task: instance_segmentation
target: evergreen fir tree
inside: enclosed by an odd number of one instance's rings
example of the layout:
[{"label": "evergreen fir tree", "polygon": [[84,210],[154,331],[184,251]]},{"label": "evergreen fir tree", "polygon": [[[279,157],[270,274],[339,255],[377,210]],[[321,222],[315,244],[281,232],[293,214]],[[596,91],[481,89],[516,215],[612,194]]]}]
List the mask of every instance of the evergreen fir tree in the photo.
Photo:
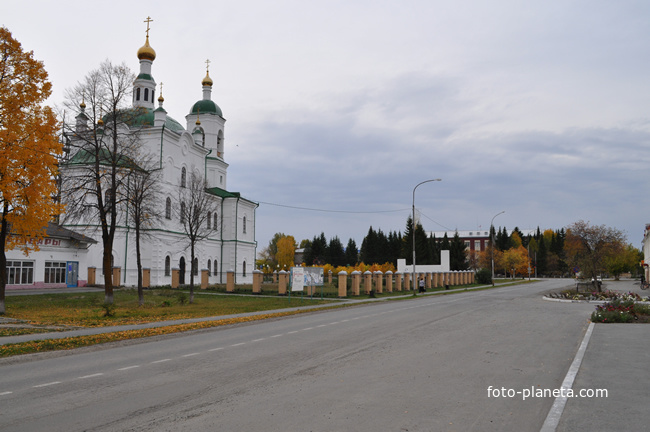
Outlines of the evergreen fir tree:
[{"label": "evergreen fir tree", "polygon": [[345,252],[345,257],[346,265],[353,266],[357,264],[359,259],[357,247],[356,243],[354,239],[350,238],[347,244]]},{"label": "evergreen fir tree", "polygon": [[345,265],[346,261],[345,251],[341,242],[337,235],[330,240],[328,247],[329,257],[329,262],[332,266],[336,267]]},{"label": "evergreen fir tree", "polygon": [[465,270],[467,269],[467,262],[465,250],[466,250],[466,246],[463,240],[460,239],[458,232],[456,232],[452,240],[450,247],[450,269],[458,271]]}]

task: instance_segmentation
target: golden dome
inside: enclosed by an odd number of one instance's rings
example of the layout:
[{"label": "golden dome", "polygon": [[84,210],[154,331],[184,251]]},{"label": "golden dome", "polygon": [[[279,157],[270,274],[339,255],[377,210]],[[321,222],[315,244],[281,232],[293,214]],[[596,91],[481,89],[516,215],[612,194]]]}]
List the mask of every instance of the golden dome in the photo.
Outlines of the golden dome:
[{"label": "golden dome", "polygon": [[156,56],[155,50],[149,45],[149,40],[147,35],[146,40],[144,46],[143,46],[137,51],[137,55],[138,59],[142,60],[145,59],[153,61],[155,60]]},{"label": "golden dome", "polygon": [[209,71],[206,71],[206,76],[203,78],[202,83],[203,86],[211,86],[213,85],[213,81],[210,77],[209,75]]}]

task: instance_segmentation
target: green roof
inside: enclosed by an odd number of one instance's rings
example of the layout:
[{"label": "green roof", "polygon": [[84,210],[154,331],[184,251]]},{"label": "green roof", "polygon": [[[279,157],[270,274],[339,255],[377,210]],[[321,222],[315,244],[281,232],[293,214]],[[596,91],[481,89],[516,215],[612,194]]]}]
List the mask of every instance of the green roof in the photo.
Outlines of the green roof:
[{"label": "green roof", "polygon": [[207,192],[213,195],[218,196],[222,198],[228,198],[232,197],[236,198],[240,198],[241,194],[238,192],[229,192],[223,189],[216,187],[212,187],[214,188],[209,188],[208,187]]},{"label": "green roof", "polygon": [[[99,164],[103,166],[112,166],[113,164],[114,155],[109,149],[103,148],[98,149],[96,155],[94,150],[81,148],[72,156],[70,160],[65,163],[67,165],[90,165],[95,163],[96,159],[99,159]],[[123,155],[117,155],[116,165],[119,167],[140,170],[138,166],[130,157]]]},{"label": "green roof", "polygon": [[194,104],[189,114],[201,114],[208,113],[215,114],[221,117],[223,117],[222,111],[218,105],[211,100],[207,99],[198,101]]},{"label": "green roof", "polygon": [[[139,107],[126,110],[120,112],[120,122],[126,123],[131,127],[154,127],[154,110],[149,108]],[[177,121],[170,116],[166,116],[165,127],[176,132],[181,132],[186,129]],[[107,114],[103,119],[104,123],[108,125],[110,121],[110,115]]]},{"label": "green roof", "polygon": [[149,81],[154,81],[153,77],[150,74],[140,73],[137,77],[136,79],[148,80]]}]

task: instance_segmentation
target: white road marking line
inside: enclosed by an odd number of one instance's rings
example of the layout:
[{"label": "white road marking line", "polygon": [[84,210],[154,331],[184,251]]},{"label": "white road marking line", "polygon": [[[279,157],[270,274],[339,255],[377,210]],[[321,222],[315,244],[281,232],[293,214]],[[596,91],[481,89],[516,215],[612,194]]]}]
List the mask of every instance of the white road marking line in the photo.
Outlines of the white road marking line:
[{"label": "white road marking line", "polygon": [[265,340],[267,338],[259,338],[261,339],[257,339],[250,341],[253,342],[257,342]]},{"label": "white road marking line", "polygon": [[86,379],[100,376],[105,375],[102,373],[98,373],[94,374],[78,377],[78,379]]},{"label": "white road marking line", "polygon": [[241,342],[243,343],[239,343],[230,345],[230,347],[235,347],[240,346],[245,344],[245,342]]},{"label": "white road marking line", "polygon": [[347,319],[342,320],[339,322],[343,323],[348,322],[351,320]]},{"label": "white road marking line", "polygon": [[6,391],[1,393],[0,392],[0,396],[8,395],[14,393],[10,391]]},{"label": "white road marking line", "polygon": [[166,359],[162,359],[154,361],[153,361],[149,364],[156,364],[165,362],[170,361],[173,359],[167,358]]},{"label": "white road marking line", "polygon": [[286,334],[294,334],[299,332],[297,331],[291,331]]},{"label": "white road marking line", "polygon": [[277,334],[269,337],[274,338],[275,338],[283,336],[283,334]]},{"label": "white road marking line", "polygon": [[33,386],[33,388],[40,388],[54,385],[59,384],[61,384],[62,383],[58,381],[54,381],[56,382],[52,382],[38,385]]},{"label": "white road marking line", "polygon": [[[562,389],[571,389],[576,376],[578,372],[594,328],[594,324],[592,321],[587,330],[577,353],[567,373],[561,386]],[[558,425],[562,415],[568,399],[566,396],[557,396],[552,406],[540,431],[541,432],[552,432],[556,431]]]},{"label": "white road marking line", "polygon": [[134,365],[132,366],[128,366],[123,368],[119,368],[118,371],[123,371],[132,369],[137,368],[141,367],[139,366],[141,365]]},{"label": "white road marking line", "polygon": [[180,356],[184,358],[186,357],[190,357],[195,356],[201,354],[198,352],[193,352],[195,353],[191,353]]},{"label": "white road marking line", "polygon": [[314,328],[312,327],[309,327],[302,329],[302,331],[312,330]]},{"label": "white road marking line", "polygon": [[322,325],[318,325],[317,328],[320,328],[325,327],[328,325],[326,324],[320,324]]},{"label": "white road marking line", "polygon": [[221,350],[225,349],[223,347],[219,347],[217,348],[209,349],[208,352],[212,352]]}]

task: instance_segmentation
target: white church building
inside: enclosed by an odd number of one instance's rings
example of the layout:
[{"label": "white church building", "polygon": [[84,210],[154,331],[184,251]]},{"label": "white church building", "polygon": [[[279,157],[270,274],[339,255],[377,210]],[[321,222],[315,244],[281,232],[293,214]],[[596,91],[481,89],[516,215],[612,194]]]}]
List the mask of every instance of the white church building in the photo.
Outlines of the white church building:
[{"label": "white church building", "polygon": [[[153,155],[161,171],[160,224],[141,239],[142,267],[150,269],[150,286],[171,285],[172,269],[179,269],[180,284],[189,283],[191,267],[189,243],[179,219],[179,188],[184,187],[193,172],[207,181],[206,192],[214,201],[216,212],[206,221],[211,234],[196,244],[195,254],[199,272],[204,269],[209,270],[209,284],[225,284],[227,271],[235,271],[235,283],[252,283],[252,274],[255,265],[256,247],[255,231],[257,203],[228,190],[227,176],[228,164],[225,159],[225,119],[221,109],[212,99],[213,80],[209,77],[209,68],[202,82],[202,97],[189,109],[184,126],[169,116],[163,107],[164,100],[162,94],[154,101],[156,84],[151,70],[157,53],[149,44],[148,28],[146,42],[137,52],[140,69],[133,86],[133,107],[143,113],[131,127],[131,133],[138,134],[138,142],[148,154]],[[120,267],[121,278],[120,285],[137,286],[136,249],[134,227],[129,225],[127,218],[120,217],[112,251],[113,267]],[[98,284],[103,282],[101,229],[96,221],[67,221],[64,227],[98,240],[89,248],[87,262],[96,268]],[[88,117],[84,113],[83,103],[76,118],[76,129],[87,128]],[[200,272],[193,280],[200,284]],[[75,155],[71,153],[69,161],[75,161]],[[67,172],[62,169],[62,177]]]}]

